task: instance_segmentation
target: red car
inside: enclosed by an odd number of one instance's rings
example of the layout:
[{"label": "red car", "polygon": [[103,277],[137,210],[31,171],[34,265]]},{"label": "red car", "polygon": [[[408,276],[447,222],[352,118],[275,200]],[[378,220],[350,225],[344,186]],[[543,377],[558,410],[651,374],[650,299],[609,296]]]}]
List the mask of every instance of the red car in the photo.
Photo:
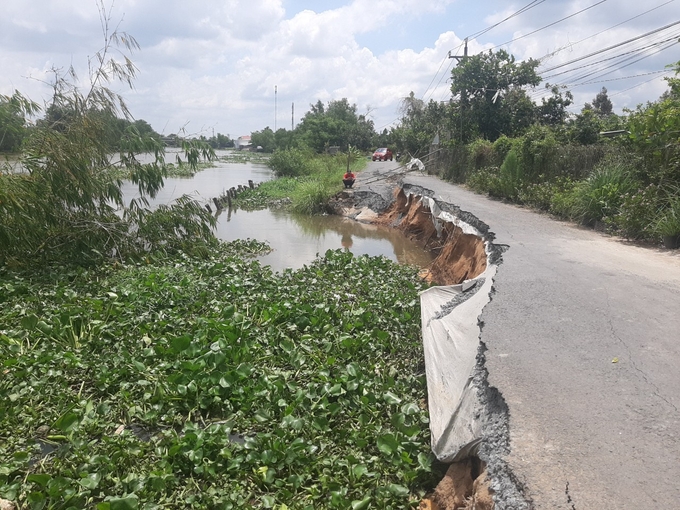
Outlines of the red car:
[{"label": "red car", "polygon": [[377,161],[375,160],[382,161],[393,160],[393,155],[391,150],[387,148],[379,148],[372,154],[372,161]]}]

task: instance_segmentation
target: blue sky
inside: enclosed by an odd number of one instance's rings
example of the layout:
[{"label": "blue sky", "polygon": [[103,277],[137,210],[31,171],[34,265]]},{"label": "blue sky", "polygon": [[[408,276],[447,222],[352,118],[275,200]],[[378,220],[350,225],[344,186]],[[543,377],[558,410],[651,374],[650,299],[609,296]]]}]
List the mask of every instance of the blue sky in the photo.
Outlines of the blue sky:
[{"label": "blue sky", "polygon": [[[417,97],[441,101],[450,99],[448,79],[455,61],[447,58],[448,51],[456,51],[464,39],[500,22],[498,26],[469,40],[470,55],[501,45],[518,59],[543,58],[539,73],[570,88],[576,99],[572,112],[578,113],[585,102],[591,101],[602,86],[606,86],[617,112],[657,98],[666,88],[662,71],[665,65],[680,61],[680,24],[619,47],[621,43],[680,20],[680,0],[543,0],[518,2],[458,0],[192,0],[118,0],[112,5],[107,1],[112,27],[130,33],[142,47],[131,56],[140,71],[133,91],[118,86],[135,117],[147,120],[158,131],[168,134],[182,130],[190,135],[220,132],[234,137],[267,127],[291,127],[291,104],[295,104],[295,123],[315,102],[346,98],[374,120],[377,129],[396,122],[400,100],[413,90]],[[103,45],[96,0],[33,0],[5,4],[0,22],[0,94],[10,94],[15,88],[39,102],[49,99],[50,68],[75,67],[84,87],[87,82],[87,59]],[[611,45],[617,48],[598,56],[581,58]],[[531,96],[539,103],[544,89],[540,86]],[[505,21],[524,7],[531,8]],[[558,70],[541,72],[566,63]]]}]

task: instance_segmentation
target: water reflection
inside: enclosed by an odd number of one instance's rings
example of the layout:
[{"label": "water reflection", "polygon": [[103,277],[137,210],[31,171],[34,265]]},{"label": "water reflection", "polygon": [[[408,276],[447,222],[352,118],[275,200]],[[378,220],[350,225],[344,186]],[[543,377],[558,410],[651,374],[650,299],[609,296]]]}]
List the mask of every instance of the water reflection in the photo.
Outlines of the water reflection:
[{"label": "water reflection", "polygon": [[384,226],[364,224],[338,216],[311,216],[295,215],[279,210],[245,211],[233,210],[226,220],[224,212],[220,215],[217,228],[217,237],[227,241],[243,238],[250,238],[268,242],[273,249],[270,254],[260,257],[260,261],[278,271],[288,268],[296,269],[310,263],[318,255],[322,255],[329,249],[347,249],[356,255],[384,256],[399,263],[426,267],[433,261],[430,254],[395,230]]},{"label": "water reflection", "polygon": [[[296,215],[280,210],[247,211],[226,208],[216,213],[217,223],[216,236],[225,241],[250,238],[266,242],[274,249],[270,254],[260,257],[261,264],[271,266],[275,272],[288,268],[297,269],[312,262],[318,255],[322,255],[329,249],[346,249],[357,255],[384,256],[399,263],[426,267],[430,265],[432,258],[430,254],[395,230],[387,227],[363,224],[338,216],[312,216]],[[263,164],[243,163],[229,163],[219,160],[215,167],[206,169],[198,173],[192,178],[168,178],[164,187],[154,200],[150,200],[150,207],[168,203],[185,194],[190,194],[201,203],[213,206],[211,199],[229,188],[247,184],[249,180],[259,183],[274,178],[272,172]],[[137,186],[129,182],[125,182],[123,188],[126,203],[140,195]]]}]

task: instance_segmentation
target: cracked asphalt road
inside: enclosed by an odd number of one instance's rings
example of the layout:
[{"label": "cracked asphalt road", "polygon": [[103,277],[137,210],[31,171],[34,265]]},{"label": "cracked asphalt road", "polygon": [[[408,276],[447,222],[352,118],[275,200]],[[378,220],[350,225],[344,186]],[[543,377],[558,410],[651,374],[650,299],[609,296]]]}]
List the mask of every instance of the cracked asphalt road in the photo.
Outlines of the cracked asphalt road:
[{"label": "cracked asphalt road", "polygon": [[[436,198],[461,207],[489,225],[498,243],[509,245],[495,280],[495,291],[481,318],[484,324],[480,340],[487,346],[486,359],[490,384],[500,391],[509,407],[510,453],[506,460],[538,509],[601,509],[680,508],[680,252],[641,247],[476,194],[427,175],[409,173],[404,182],[434,190]],[[380,186],[369,182],[377,169],[384,174],[396,164],[372,163],[358,176],[358,189]]]}]

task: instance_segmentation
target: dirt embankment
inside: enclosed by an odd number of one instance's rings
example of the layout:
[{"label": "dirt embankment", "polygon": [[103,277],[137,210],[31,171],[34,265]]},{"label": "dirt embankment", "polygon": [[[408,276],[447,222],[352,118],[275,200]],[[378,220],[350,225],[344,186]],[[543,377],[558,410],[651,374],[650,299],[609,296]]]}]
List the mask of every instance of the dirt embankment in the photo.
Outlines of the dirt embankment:
[{"label": "dirt embankment", "polygon": [[428,250],[436,255],[429,272],[428,279],[442,285],[457,284],[480,275],[487,268],[487,256],[483,239],[474,234],[463,233],[462,228],[452,223],[434,219],[431,211],[421,197],[414,194],[407,194],[400,188],[395,191],[395,200],[387,210],[379,215],[375,222],[394,227],[400,230],[408,237],[420,243]]},{"label": "dirt embankment", "polygon": [[487,268],[487,256],[484,239],[480,236],[472,233],[465,233],[461,227],[449,221],[443,221],[434,217],[425,197],[415,193],[406,193],[403,188],[399,187],[394,190],[393,200],[387,204],[383,197],[367,195],[355,192],[345,192],[338,195],[330,204],[336,214],[353,218],[359,221],[390,226],[398,229],[411,239],[419,243],[427,250],[437,256],[424,276],[429,280],[441,285],[457,284],[480,275]]}]

